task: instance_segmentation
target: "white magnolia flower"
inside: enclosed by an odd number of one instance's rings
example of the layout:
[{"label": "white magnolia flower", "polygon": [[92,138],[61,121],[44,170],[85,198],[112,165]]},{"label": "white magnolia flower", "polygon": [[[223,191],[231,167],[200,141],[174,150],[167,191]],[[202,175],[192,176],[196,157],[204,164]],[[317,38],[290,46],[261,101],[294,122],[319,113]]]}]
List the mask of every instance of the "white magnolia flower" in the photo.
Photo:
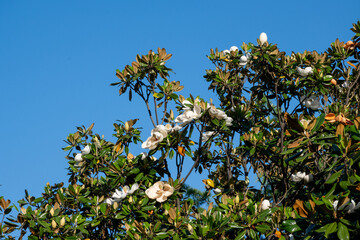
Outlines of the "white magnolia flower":
[{"label": "white magnolia flower", "polygon": [[130,190],[128,190],[127,194],[133,194],[139,187],[140,186],[136,183],[134,184],[133,184]]},{"label": "white magnolia flower", "polygon": [[171,196],[173,194],[174,190],[174,188],[168,184],[161,181],[159,181],[155,183],[155,184],[145,191],[146,195],[151,199],[156,199],[156,201],[161,202],[163,202],[167,200],[167,197]]},{"label": "white magnolia flower", "polygon": [[306,175],[304,178],[303,177],[305,183],[309,183],[313,181],[313,175],[311,174]]},{"label": "white magnolia flower", "polygon": [[238,51],[238,47],[237,46],[233,46],[230,48],[230,52],[234,51]]},{"label": "white magnolia flower", "polygon": [[263,32],[260,34],[260,35],[259,39],[262,46],[265,42],[267,42],[268,38],[267,39],[267,34]]},{"label": "white magnolia flower", "polygon": [[346,212],[347,210],[347,213],[354,213],[355,211],[356,204],[354,200],[351,200],[351,201],[347,206],[345,209]]},{"label": "white magnolia flower", "polygon": [[166,133],[166,137],[168,133],[171,132],[172,128],[170,124],[165,124],[167,125],[157,125],[155,129],[153,130],[160,132],[165,135]]},{"label": "white magnolia flower", "polygon": [[209,110],[209,113],[211,117],[216,118],[220,120],[225,119],[227,117],[226,113],[221,110],[217,109],[215,106],[211,106]]},{"label": "white magnolia flower", "polygon": [[309,182],[313,181],[313,176],[312,174],[308,174],[308,176],[306,173],[302,172],[297,172],[296,174],[292,174],[290,178],[290,180],[295,182],[299,182],[303,180],[304,180],[305,183],[311,183]]},{"label": "white magnolia flower", "polygon": [[215,194],[220,194],[222,192],[221,189],[217,188],[216,188],[213,190]]},{"label": "white magnolia flower", "polygon": [[105,203],[110,204],[108,205],[113,205],[113,204],[115,201],[111,198],[107,198],[105,201]]},{"label": "white magnolia flower", "polygon": [[240,57],[240,61],[239,65],[242,66],[246,65],[248,61],[248,57],[245,55],[244,55]]},{"label": "white magnolia flower", "polygon": [[183,126],[189,123],[195,119],[197,119],[201,117],[201,107],[197,104],[193,106],[193,110],[187,110],[182,114],[178,116],[175,120],[176,123],[180,123],[181,126]]},{"label": "white magnolia flower", "polygon": [[230,54],[230,51],[227,49],[223,51],[223,53],[224,55],[229,54]]},{"label": "white magnolia flower", "polygon": [[168,123],[166,126],[162,125],[159,125],[151,131],[151,135],[146,141],[142,143],[142,148],[149,149],[151,150],[156,148],[157,147],[159,143],[163,141],[163,139],[167,137],[168,133],[172,129],[170,125]]},{"label": "white magnolia flower", "polygon": [[321,107],[320,98],[315,96],[316,95],[313,95],[308,98],[307,98],[304,96],[301,97],[300,100],[305,106],[305,107],[309,108],[313,110],[317,110]]},{"label": "white magnolia flower", "polygon": [[232,126],[233,119],[231,117],[227,117],[225,118],[226,124],[226,126]]},{"label": "white magnolia flower", "polygon": [[290,178],[292,180],[290,181],[298,182],[302,181],[306,175],[304,172],[297,172],[296,174],[292,174]]},{"label": "white magnolia flower", "polygon": [[262,210],[266,210],[270,208],[271,206],[271,204],[269,200],[265,199],[264,199],[261,204],[261,208]]},{"label": "white magnolia flower", "polygon": [[127,196],[127,194],[124,190],[123,188],[122,191],[120,191],[116,189],[114,194],[112,195],[112,199],[117,202],[119,202]]},{"label": "white magnolia flower", "polygon": [[215,132],[213,131],[208,131],[202,134],[202,141],[204,142],[208,141],[209,138],[214,135]]},{"label": "white magnolia flower", "polygon": [[148,157],[148,153],[146,152],[141,152],[141,159],[143,160],[147,158]]},{"label": "white magnolia flower", "polygon": [[354,200],[351,200],[350,202],[349,198],[346,202],[342,203],[342,204],[339,208],[338,205],[339,201],[337,200],[336,199],[333,203],[334,210],[337,211],[345,210],[346,211],[350,214],[356,212],[354,211],[360,208],[360,203],[359,201],[357,205]]},{"label": "white magnolia flower", "polygon": [[139,185],[136,183],[132,185],[131,189],[126,185],[123,187],[121,191],[120,191],[116,189],[114,194],[112,196],[113,201],[119,202],[123,199],[126,198],[127,195],[132,194],[139,188]]},{"label": "white magnolia flower", "polygon": [[302,68],[298,66],[297,69],[299,75],[305,77],[309,75],[310,73],[311,75],[313,71],[312,67],[310,67]]},{"label": "white magnolia flower", "polygon": [[77,155],[76,153],[74,160],[78,162],[79,162],[83,161],[82,154],[78,153]]},{"label": "white magnolia flower", "polygon": [[85,155],[89,154],[90,152],[90,148],[88,145],[84,147],[81,151],[82,154]]},{"label": "white magnolia flower", "polygon": [[171,129],[174,131],[178,131],[182,129],[182,126],[180,125],[176,125]]},{"label": "white magnolia flower", "polygon": [[183,107],[182,109],[185,111],[187,110],[191,110],[193,105],[191,102],[185,99],[182,103]]},{"label": "white magnolia flower", "polygon": [[338,200],[335,200],[332,204],[335,211],[337,210]]},{"label": "white magnolia flower", "polygon": [[336,199],[333,203],[334,210],[337,211],[342,211],[346,206],[347,208],[348,202],[349,204],[350,200],[345,201],[347,202],[343,202],[343,203],[339,208],[338,205],[339,201],[337,200]]}]

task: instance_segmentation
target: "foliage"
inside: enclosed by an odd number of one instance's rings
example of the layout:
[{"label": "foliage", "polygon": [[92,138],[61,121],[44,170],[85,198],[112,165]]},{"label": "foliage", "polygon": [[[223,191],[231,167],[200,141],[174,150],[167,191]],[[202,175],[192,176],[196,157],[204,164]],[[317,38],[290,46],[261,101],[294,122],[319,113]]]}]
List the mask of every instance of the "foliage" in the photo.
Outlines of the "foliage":
[{"label": "foliage", "polygon": [[[47,184],[41,197],[36,198],[28,194],[15,205],[0,197],[1,220],[0,225],[0,236],[9,239],[16,229],[21,239],[27,232],[30,239],[265,239],[359,239],[360,227],[358,215],[360,211],[360,118],[359,114],[360,94],[360,21],[351,29],[355,34],[351,41],[344,43],[337,40],[323,53],[305,51],[289,55],[279,50],[276,44],[268,43],[266,34],[262,33],[257,43],[243,43],[241,50],[233,46],[229,51],[211,50],[208,58],[214,65],[213,69],[207,70],[204,77],[210,88],[219,98],[221,110],[203,99],[178,95],[183,88],[179,82],[169,80],[171,69],[165,66],[171,55],[163,49],[136,57],[136,61],[115,73],[120,81],[112,84],[119,87],[119,95],[128,93],[130,102],[134,92],[143,100],[154,128],[146,141],[141,141],[139,128],[135,127],[137,119],[114,123],[116,143],[108,141],[93,131],[93,127],[78,127],[76,132],[67,136],[67,152],[69,183]],[[195,170],[203,175],[206,188],[204,193],[195,190],[185,184],[188,178]],[[142,142],[142,147],[150,151],[134,155],[130,152],[133,146]],[[183,164],[192,164],[188,173],[183,172]],[[176,176],[172,176],[169,166],[176,166]],[[214,194],[211,201],[207,200],[212,190]],[[170,107],[174,104],[178,105],[175,112]],[[259,186],[253,187],[257,180]]]}]

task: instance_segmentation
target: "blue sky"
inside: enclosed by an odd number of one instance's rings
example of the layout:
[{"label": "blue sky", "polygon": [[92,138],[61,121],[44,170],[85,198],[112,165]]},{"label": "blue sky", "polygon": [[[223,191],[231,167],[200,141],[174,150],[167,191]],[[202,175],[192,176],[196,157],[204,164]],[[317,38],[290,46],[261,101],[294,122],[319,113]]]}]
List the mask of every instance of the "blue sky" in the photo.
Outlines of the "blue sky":
[{"label": "blue sky", "polygon": [[[346,5],[337,1],[257,1],[253,3],[248,1],[73,1],[0,1],[0,95],[1,119],[0,194],[14,201],[23,197],[25,188],[31,194],[39,196],[47,182],[53,183],[67,181],[65,152],[61,149],[68,134],[76,131],[76,126],[95,124],[94,131],[110,139],[113,132],[113,124],[116,120],[141,119],[136,125],[144,127],[143,141],[149,136],[151,125],[145,114],[145,106],[136,98],[129,104],[126,96],[118,97],[117,88],[108,85],[116,81],[115,70],[131,63],[137,54],[146,54],[150,49],[165,48],[174,55],[168,64],[176,73],[171,76],[171,80],[180,80],[185,87],[182,93],[186,98],[190,94],[208,99],[215,96],[207,90],[208,85],[203,79],[204,71],[212,66],[206,57],[210,48],[227,49],[234,45],[240,46],[244,42],[255,42],[261,32],[266,32],[270,42],[279,44],[279,48],[288,52],[310,50],[324,51],[336,38],[346,42],[352,35],[350,28],[352,23],[360,19],[360,1],[354,1]],[[200,178],[194,177],[194,187],[203,187]],[[134,155],[141,151],[137,149],[132,151]]]}]

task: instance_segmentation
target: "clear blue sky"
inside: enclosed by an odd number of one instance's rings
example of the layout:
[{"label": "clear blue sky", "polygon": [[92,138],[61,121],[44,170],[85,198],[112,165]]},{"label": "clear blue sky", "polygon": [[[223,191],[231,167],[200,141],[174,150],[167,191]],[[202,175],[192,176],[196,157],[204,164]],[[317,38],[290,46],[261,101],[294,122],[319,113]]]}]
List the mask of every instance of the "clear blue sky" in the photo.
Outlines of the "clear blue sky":
[{"label": "clear blue sky", "polygon": [[[206,57],[210,48],[228,49],[233,45],[239,46],[244,42],[255,42],[261,32],[266,32],[270,42],[279,44],[279,48],[288,52],[310,50],[324,51],[336,38],[346,42],[352,35],[351,24],[359,20],[360,0],[348,3],[330,0],[326,1],[231,1],[83,1],[9,1],[1,0],[0,5],[0,90],[1,122],[0,194],[14,201],[23,197],[25,188],[34,196],[39,196],[47,182],[54,183],[67,180],[66,171],[67,161],[61,148],[65,146],[63,139],[76,130],[75,126],[95,124],[94,131],[110,139],[113,132],[113,121],[137,118],[142,119],[137,123],[144,128],[143,139],[148,137],[150,130],[150,122],[145,116],[144,106],[138,100],[129,104],[126,96],[118,97],[117,89],[108,85],[116,80],[115,70],[133,62],[137,53],[146,54],[148,50],[163,47],[174,56],[168,63],[176,73],[171,79],[180,80],[185,89],[182,94],[187,97],[189,93],[208,99],[213,95],[207,91],[207,84],[202,77],[206,69],[212,67]],[[196,182],[195,187],[203,187],[201,181],[195,177]],[[138,154],[138,148],[133,154]]]}]

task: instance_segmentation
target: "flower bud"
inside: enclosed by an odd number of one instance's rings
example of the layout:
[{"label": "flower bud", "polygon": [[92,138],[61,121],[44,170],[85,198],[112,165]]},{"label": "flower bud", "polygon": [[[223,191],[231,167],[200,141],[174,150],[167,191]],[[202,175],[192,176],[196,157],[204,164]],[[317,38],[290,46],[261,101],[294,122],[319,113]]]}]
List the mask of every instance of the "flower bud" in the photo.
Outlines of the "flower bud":
[{"label": "flower bud", "polygon": [[82,154],[76,154],[75,159],[75,161],[79,162],[83,161]]},{"label": "flower bud", "polygon": [[57,226],[56,222],[53,220],[52,220],[51,224],[52,228],[56,228]]},{"label": "flower bud", "polygon": [[81,153],[85,155],[89,154],[90,152],[90,148],[88,145],[84,147],[85,148],[81,150]]},{"label": "flower bud", "polygon": [[61,221],[60,219],[60,227],[63,227],[65,224],[65,217],[62,217]]},{"label": "flower bud", "polygon": [[54,214],[54,209],[52,207],[50,211],[51,216],[55,215]]},{"label": "flower bud", "polygon": [[215,194],[220,194],[221,193],[221,189],[217,188],[213,190]]},{"label": "flower bud", "polygon": [[238,47],[237,46],[233,46],[230,48],[230,52],[234,51],[238,51]]},{"label": "flower bud", "polygon": [[267,42],[268,38],[267,39],[267,34],[263,32],[260,34],[260,35],[259,39],[262,46],[265,42]]},{"label": "flower bud", "polygon": [[266,210],[270,208],[271,206],[271,204],[269,200],[265,199],[264,199],[261,204],[261,208],[262,210]]}]

